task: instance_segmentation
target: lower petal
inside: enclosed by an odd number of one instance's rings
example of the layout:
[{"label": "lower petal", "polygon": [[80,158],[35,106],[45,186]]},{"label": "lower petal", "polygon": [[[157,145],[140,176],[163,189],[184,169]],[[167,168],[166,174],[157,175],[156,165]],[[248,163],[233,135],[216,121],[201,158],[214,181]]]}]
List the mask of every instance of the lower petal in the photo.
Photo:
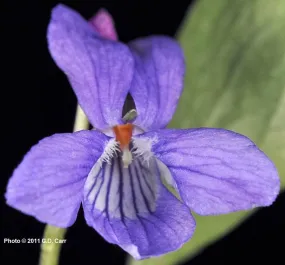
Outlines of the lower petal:
[{"label": "lower petal", "polygon": [[127,169],[122,166],[121,160],[117,158],[113,158],[111,164],[95,165],[88,177],[85,185],[83,206],[87,223],[95,229],[109,242],[119,245],[136,259],[141,259],[153,256],[158,256],[177,249],[183,245],[193,234],[195,227],[195,222],[188,208],[178,200],[161,184],[155,159],[150,159],[149,163],[144,162],[137,158],[131,163]]},{"label": "lower petal", "polygon": [[272,162],[251,140],[244,136],[227,130],[219,129],[202,128],[200,129],[190,129],[180,130],[168,129],[144,134],[140,137],[153,141],[152,152],[165,166],[160,166],[161,172],[166,173],[168,177],[168,182],[172,181],[169,175],[171,175],[175,183],[174,187],[176,187],[183,201],[194,211],[201,215],[218,214],[222,214],[242,210],[247,210],[259,206],[267,206],[272,204],[278,195],[280,187],[280,183],[277,170]]},{"label": "lower petal", "polygon": [[83,187],[87,176],[94,164],[103,152],[104,142],[107,138],[101,133],[94,131],[81,131],[76,133],[56,134],[42,140],[29,151],[14,172],[8,184],[7,190],[5,195],[8,205],[22,212],[33,216],[42,222],[61,227],[67,227],[73,224],[77,215],[83,195]]}]

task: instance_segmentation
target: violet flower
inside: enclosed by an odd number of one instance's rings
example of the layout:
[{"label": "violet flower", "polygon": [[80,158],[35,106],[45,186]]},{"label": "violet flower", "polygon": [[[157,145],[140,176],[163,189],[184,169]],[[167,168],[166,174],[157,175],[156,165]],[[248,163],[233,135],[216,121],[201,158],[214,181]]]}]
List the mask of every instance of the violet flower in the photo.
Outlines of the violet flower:
[{"label": "violet flower", "polygon": [[[95,129],[72,133],[56,134],[42,140],[29,151],[15,171],[8,184],[6,198],[9,205],[46,223],[60,227],[69,227],[75,222],[79,208],[82,203],[87,224],[94,228],[105,240],[118,245],[137,259],[161,255],[179,248],[192,237],[195,227],[195,221],[189,209],[201,215],[215,215],[250,209],[254,207],[271,205],[279,192],[279,178],[275,166],[265,154],[247,137],[225,129],[204,128],[192,129],[165,129],[175,110],[182,91],[184,71],[185,71],[183,53],[177,42],[169,37],[161,36],[153,36],[135,40],[127,45],[116,41],[116,32],[113,27],[111,17],[104,13],[107,22],[103,26],[93,20],[87,22],[76,12],[63,5],[59,5],[52,10],[52,16],[48,29],[48,41],[51,54],[57,64],[67,76],[76,94],[79,103]],[[137,116],[133,122],[122,120],[122,109],[128,93],[133,97],[136,106]],[[162,183],[163,178],[176,189],[181,199],[176,198]]]}]

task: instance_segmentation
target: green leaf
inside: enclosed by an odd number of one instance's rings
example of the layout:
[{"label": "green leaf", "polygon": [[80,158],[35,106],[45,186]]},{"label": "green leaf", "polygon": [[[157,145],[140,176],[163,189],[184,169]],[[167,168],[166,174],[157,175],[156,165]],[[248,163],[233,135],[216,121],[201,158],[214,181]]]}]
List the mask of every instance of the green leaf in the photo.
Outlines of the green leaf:
[{"label": "green leaf", "polygon": [[[179,40],[184,49],[186,58],[187,72],[185,79],[185,88],[177,110],[170,126],[177,128],[202,127],[218,127],[233,130],[249,137],[275,162],[280,175],[282,188],[285,187],[285,48],[285,0],[270,1],[266,0],[216,0],[199,0],[186,18],[178,35]],[[160,257],[141,261],[135,261],[130,259],[128,264],[135,265],[165,265],[176,264],[195,255],[199,251],[228,232],[252,213],[254,211],[248,211],[218,216],[195,216],[197,223],[197,229],[192,239],[179,250]]]}]

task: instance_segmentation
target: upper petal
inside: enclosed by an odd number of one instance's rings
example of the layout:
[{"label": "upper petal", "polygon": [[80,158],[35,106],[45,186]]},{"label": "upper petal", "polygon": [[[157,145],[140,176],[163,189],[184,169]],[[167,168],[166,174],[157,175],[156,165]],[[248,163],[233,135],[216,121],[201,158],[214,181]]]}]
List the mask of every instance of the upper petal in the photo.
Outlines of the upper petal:
[{"label": "upper petal", "polygon": [[195,226],[195,222],[187,206],[183,204],[164,188],[160,181],[155,161],[153,158],[148,165],[140,159],[136,159],[130,164],[128,169],[124,168],[122,164],[121,159],[113,158],[110,164],[95,165],[89,175],[84,188],[84,199],[83,204],[85,216],[87,223],[98,231],[108,242],[117,244],[130,254],[136,259],[140,259],[163,254],[178,248],[192,236]]},{"label": "upper petal", "polygon": [[258,206],[267,206],[273,203],[279,192],[280,187],[280,183],[277,170],[272,162],[251,140],[244,136],[227,130],[202,128],[200,129],[173,130],[160,130],[156,132],[146,133],[143,137],[157,139],[153,146],[152,150],[155,154],[168,168],[174,180],[181,197],[186,204],[196,212],[203,215],[214,214],[222,214],[240,210],[246,210]]},{"label": "upper petal", "polygon": [[5,195],[8,205],[36,218],[40,221],[46,223],[60,227],[68,227],[74,223],[83,195],[83,188],[86,178],[92,167],[102,153],[106,136],[96,131],[81,131],[76,133],[56,134],[42,140],[29,151],[25,156],[23,160],[15,170],[9,181]]},{"label": "upper petal", "polygon": [[120,43],[105,39],[99,36],[94,30],[89,23],[82,18],[79,14],[63,5],[59,5],[52,10],[52,17],[48,27],[48,31],[47,35],[50,53],[57,64],[67,76],[73,88],[79,103],[93,126],[99,129],[105,129],[113,125],[121,123],[122,110],[125,99],[129,90],[134,70],[134,61],[128,47]]},{"label": "upper petal", "polygon": [[179,45],[174,39],[164,36],[153,36],[132,41],[129,45],[135,57],[135,73],[130,92],[135,102],[138,114],[135,124],[136,124],[145,130],[157,129],[165,127],[171,119],[175,111],[183,86],[183,80],[185,69],[184,58],[182,50]]}]

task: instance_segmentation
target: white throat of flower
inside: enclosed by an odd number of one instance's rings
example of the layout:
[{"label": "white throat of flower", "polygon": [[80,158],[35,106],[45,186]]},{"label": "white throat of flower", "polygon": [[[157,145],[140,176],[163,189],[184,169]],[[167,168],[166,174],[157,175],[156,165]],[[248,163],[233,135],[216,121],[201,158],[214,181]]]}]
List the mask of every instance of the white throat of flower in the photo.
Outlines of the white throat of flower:
[{"label": "white throat of flower", "polygon": [[101,167],[104,162],[110,164],[111,164],[112,158],[116,157],[116,156],[120,155],[123,165],[124,168],[128,168],[132,161],[137,158],[140,157],[144,164],[145,163],[148,167],[150,159],[153,155],[152,150],[151,152],[152,145],[154,141],[153,139],[144,139],[140,138],[132,137],[132,148],[130,149],[126,147],[122,149],[120,147],[120,143],[114,138],[113,138],[107,142],[103,153],[99,159],[98,162]]},{"label": "white throat of flower", "polygon": [[111,163],[113,157],[119,154],[121,155],[122,163],[124,168],[128,168],[129,166],[136,157],[140,157],[140,160],[149,165],[149,161],[153,154],[152,155],[151,149],[153,140],[151,139],[134,138],[133,135],[143,133],[143,130],[129,122],[131,122],[137,117],[137,113],[135,109],[131,109],[122,119],[126,123],[122,125],[117,125],[106,131],[104,133],[110,136],[115,137],[106,144],[103,155],[100,158],[98,162],[102,165],[102,162]]},{"label": "white throat of flower", "polygon": [[122,151],[122,158],[123,166],[124,168],[128,168],[128,167],[131,163],[133,159],[133,157],[131,151],[130,152],[129,148],[124,148]]}]

